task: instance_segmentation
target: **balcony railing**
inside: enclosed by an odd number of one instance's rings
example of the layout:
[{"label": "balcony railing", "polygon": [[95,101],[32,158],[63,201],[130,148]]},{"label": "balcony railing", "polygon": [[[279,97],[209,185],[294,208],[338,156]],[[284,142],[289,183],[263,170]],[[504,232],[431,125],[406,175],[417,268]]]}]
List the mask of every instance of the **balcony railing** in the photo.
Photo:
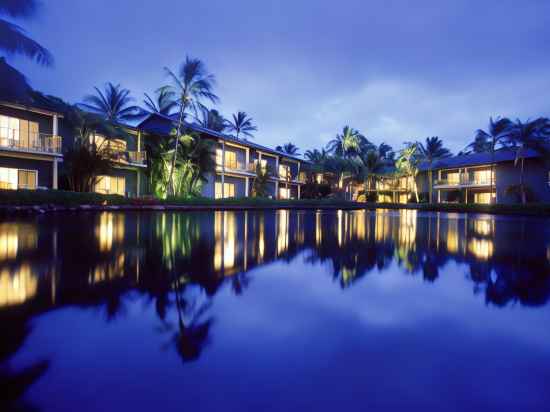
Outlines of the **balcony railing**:
[{"label": "balcony railing", "polygon": [[145,151],[130,151],[116,150],[112,150],[110,155],[112,161],[120,163],[135,164],[141,165],[145,165],[147,157]]},{"label": "balcony railing", "polygon": [[226,171],[244,172],[253,173],[256,171],[256,167],[254,163],[249,163],[248,165],[242,162],[229,162],[224,165],[218,162],[215,167],[219,170],[222,170],[224,167]]},{"label": "balcony railing", "polygon": [[434,186],[457,186],[455,187],[464,186],[488,186],[495,182],[494,177],[492,180],[490,176],[478,176],[466,174],[461,174],[457,180],[457,178],[447,179],[436,179],[434,182]]},{"label": "balcony railing", "polygon": [[61,154],[62,144],[62,139],[60,136],[38,133],[34,133],[22,134],[19,130],[4,128],[0,128],[0,148],[6,148],[19,151],[38,152],[57,154]]}]

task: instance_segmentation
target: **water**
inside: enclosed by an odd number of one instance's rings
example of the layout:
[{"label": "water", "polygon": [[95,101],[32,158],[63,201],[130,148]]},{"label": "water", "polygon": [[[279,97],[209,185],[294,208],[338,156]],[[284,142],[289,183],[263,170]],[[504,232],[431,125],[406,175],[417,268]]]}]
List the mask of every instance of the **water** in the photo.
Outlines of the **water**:
[{"label": "water", "polygon": [[550,410],[550,220],[400,211],[309,212],[289,211],[261,212],[117,213],[50,215],[0,223],[0,409],[60,411],[160,410],[173,411],[332,411],[336,410],[533,411]]}]

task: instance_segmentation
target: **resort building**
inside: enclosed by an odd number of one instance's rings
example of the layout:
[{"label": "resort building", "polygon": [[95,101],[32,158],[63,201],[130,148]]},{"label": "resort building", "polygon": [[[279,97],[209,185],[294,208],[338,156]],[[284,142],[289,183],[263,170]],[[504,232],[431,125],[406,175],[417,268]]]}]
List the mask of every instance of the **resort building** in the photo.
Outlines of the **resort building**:
[{"label": "resort building", "polygon": [[90,136],[90,142],[103,151],[110,157],[113,164],[113,170],[109,175],[99,176],[98,180],[94,188],[94,192],[105,194],[116,194],[131,197],[137,197],[148,193],[148,184],[146,176],[147,162],[146,151],[144,150],[141,130],[127,126],[121,126],[117,129],[120,133],[116,136],[107,136],[99,131],[93,132]]},{"label": "resort building", "polygon": [[[249,141],[240,139],[207,129],[195,124],[187,124],[186,126],[203,138],[214,142],[214,153],[216,165],[216,172],[208,174],[208,181],[202,186],[202,196],[213,198],[246,197],[252,195],[254,181],[257,177],[257,168],[269,171],[268,195],[272,198],[281,199],[296,199],[301,198],[301,190],[306,181],[305,165],[308,163],[301,159],[266,147]],[[156,114],[151,114],[137,127],[147,134],[148,138],[166,138],[177,125],[177,118]]]},{"label": "resort building", "polygon": [[58,189],[59,164],[62,160],[62,139],[59,135],[59,124],[64,115],[37,107],[32,107],[8,102],[0,101],[0,189],[32,189],[43,188]]},{"label": "resort building", "polygon": [[[433,184],[434,202],[441,203],[462,203],[489,204],[493,198],[495,203],[508,204],[519,202],[518,195],[512,189],[519,186],[521,177],[521,165],[515,165],[516,151],[512,149],[500,149],[495,152],[493,157],[490,153],[478,153],[452,157],[438,161],[433,168]],[[523,180],[531,202],[550,202],[550,165],[540,154],[533,150],[524,150],[524,165]],[[494,165],[494,176],[492,176],[491,165]],[[422,178],[426,179],[426,173],[425,169]]]}]

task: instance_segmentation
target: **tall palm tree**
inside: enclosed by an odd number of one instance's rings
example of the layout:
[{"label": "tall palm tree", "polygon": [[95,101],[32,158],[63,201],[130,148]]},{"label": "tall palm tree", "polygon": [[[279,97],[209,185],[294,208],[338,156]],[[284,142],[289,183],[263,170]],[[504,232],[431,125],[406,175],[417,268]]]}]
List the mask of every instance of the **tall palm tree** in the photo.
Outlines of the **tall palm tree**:
[{"label": "tall palm tree", "polygon": [[294,156],[298,156],[300,155],[299,150],[299,148],[289,141],[288,143],[286,143],[281,146],[276,146],[276,150],[280,152],[288,154]]},{"label": "tall palm tree", "polygon": [[144,93],[145,97],[143,101],[145,107],[145,111],[149,112],[156,113],[166,116],[172,115],[174,110],[178,105],[174,99],[174,93],[166,87],[161,87],[155,91],[155,98],[153,98],[146,93]]},{"label": "tall palm tree", "polygon": [[168,88],[178,97],[176,101],[179,107],[179,112],[176,133],[175,144],[169,177],[169,194],[174,194],[175,188],[173,178],[178,150],[178,146],[187,110],[191,109],[196,116],[200,106],[199,105],[202,100],[207,100],[215,104],[219,99],[213,92],[215,81],[214,76],[208,72],[203,62],[199,59],[191,58],[188,55],[185,60],[181,65],[177,74],[165,67],[165,71],[171,79],[173,84]]},{"label": "tall palm tree", "polygon": [[200,117],[196,119],[200,125],[205,128],[217,132],[223,132],[227,127],[227,123],[223,116],[215,109],[209,109],[204,106],[200,108]]},{"label": "tall palm tree", "polygon": [[525,159],[527,150],[530,149],[542,154],[546,157],[549,155],[547,145],[550,144],[550,120],[546,118],[537,118],[536,120],[523,122],[518,119],[511,127],[507,139],[514,149],[516,153],[515,160],[515,166],[520,165],[520,177],[519,186],[522,204],[527,204],[527,199],[524,181]]},{"label": "tall palm tree", "polygon": [[360,152],[362,139],[362,135],[356,130],[348,126],[345,126],[342,131],[342,133],[337,134],[334,139],[328,142],[327,146],[327,150],[337,156],[344,157],[348,158]]},{"label": "tall palm tree", "polygon": [[311,150],[311,149],[306,151],[304,155],[305,158],[311,162],[315,164],[319,164],[321,163],[328,158],[329,155],[327,151],[323,148],[321,150],[315,149]]},{"label": "tall palm tree", "polygon": [[376,178],[383,170],[386,164],[384,158],[379,150],[371,150],[360,156],[361,162],[361,166],[360,173],[361,179],[365,184],[367,190],[374,189],[376,186]]},{"label": "tall palm tree", "polygon": [[429,191],[429,203],[433,203],[433,163],[438,160],[451,156],[451,151],[444,147],[443,141],[438,137],[427,137],[424,142],[417,142],[417,152],[420,161],[427,163],[428,167]]},{"label": "tall palm tree", "polygon": [[494,181],[495,167],[494,163],[495,153],[497,146],[502,145],[508,138],[513,123],[507,118],[502,118],[498,117],[494,119],[491,117],[489,121],[489,127],[487,131],[479,129],[476,132],[474,140],[469,146],[475,152],[491,152],[491,175],[490,190],[491,194],[490,198],[492,204],[496,198],[492,194],[494,191]]},{"label": "tall palm tree", "polygon": [[253,123],[253,119],[247,115],[245,111],[240,111],[237,113],[232,115],[232,120],[229,120],[227,127],[230,132],[236,133],[236,138],[239,138],[240,134],[244,135],[248,137],[253,138],[253,132],[257,131],[257,127]]},{"label": "tall palm tree", "polygon": [[396,161],[396,166],[399,172],[403,174],[412,179],[413,185],[413,190],[415,194],[416,202],[419,203],[418,186],[417,188],[416,177],[418,174],[418,165],[419,161],[418,150],[418,143],[414,142],[415,143],[405,142],[405,148],[401,150],[398,157]]},{"label": "tall palm tree", "polygon": [[[0,17],[0,52],[4,52],[7,55],[22,55],[31,59],[44,66],[51,66],[53,63],[53,58],[50,52],[38,43],[26,35],[24,30],[19,26]],[[10,98],[24,99],[30,88],[24,76],[6,62],[4,56],[0,56],[0,88],[3,98]],[[18,19],[31,18],[36,14],[39,3],[35,0],[0,0],[0,16],[4,15],[12,19]]]},{"label": "tall palm tree", "polygon": [[84,102],[78,104],[78,106],[93,113],[98,114],[108,121],[117,122],[133,120],[141,116],[141,109],[137,106],[132,104],[133,99],[130,95],[130,90],[122,88],[120,84],[115,85],[110,82],[105,84],[103,92],[97,87],[93,87],[96,93],[84,96]]}]

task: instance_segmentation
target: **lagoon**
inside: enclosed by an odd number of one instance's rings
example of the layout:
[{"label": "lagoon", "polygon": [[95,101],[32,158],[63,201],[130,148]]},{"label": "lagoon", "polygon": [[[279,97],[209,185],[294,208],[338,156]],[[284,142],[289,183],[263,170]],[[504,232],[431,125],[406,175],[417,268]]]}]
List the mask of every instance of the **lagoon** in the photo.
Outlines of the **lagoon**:
[{"label": "lagoon", "polygon": [[429,410],[538,411],[550,409],[550,305],[550,219],[421,212],[413,210],[333,211],[268,210],[264,211],[72,213],[47,215],[0,221],[0,410],[34,408],[46,411],[148,410],[239,411]]}]

